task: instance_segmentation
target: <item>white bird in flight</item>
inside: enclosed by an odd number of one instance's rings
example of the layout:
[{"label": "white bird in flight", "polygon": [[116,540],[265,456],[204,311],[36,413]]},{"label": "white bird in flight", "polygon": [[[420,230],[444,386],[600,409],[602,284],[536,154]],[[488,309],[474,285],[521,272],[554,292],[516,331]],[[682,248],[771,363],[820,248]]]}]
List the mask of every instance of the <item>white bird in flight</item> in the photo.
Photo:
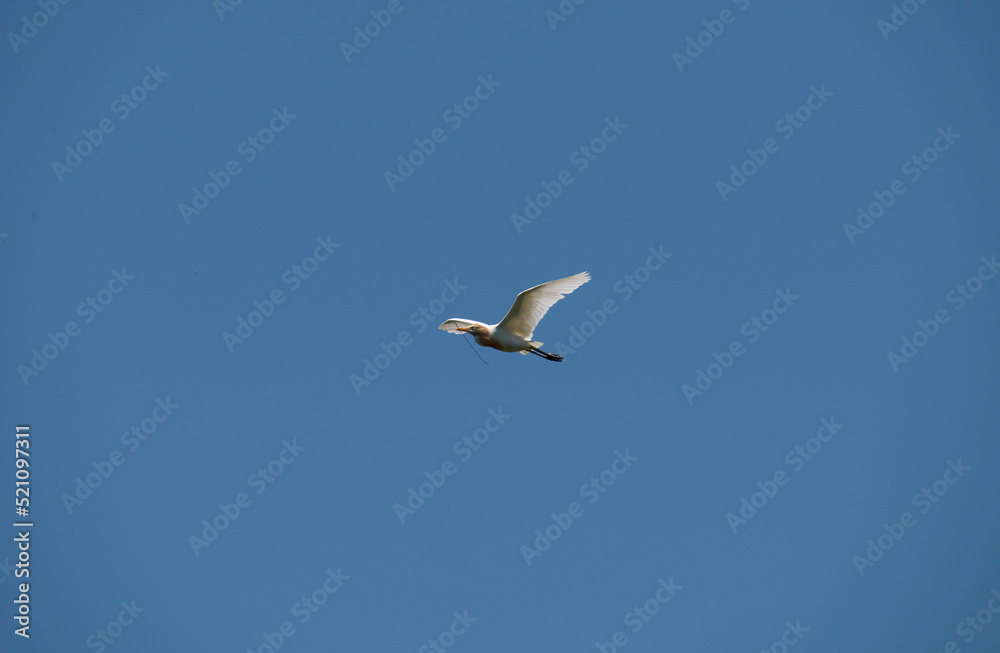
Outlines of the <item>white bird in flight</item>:
[{"label": "white bird in flight", "polygon": [[494,348],[504,352],[532,353],[552,361],[563,361],[564,357],[544,352],[539,349],[544,343],[531,340],[534,330],[549,309],[558,301],[591,279],[587,271],[579,274],[541,284],[520,293],[508,313],[498,324],[490,325],[476,321],[457,318],[449,319],[440,325],[439,329],[458,334],[471,333],[480,346]]}]

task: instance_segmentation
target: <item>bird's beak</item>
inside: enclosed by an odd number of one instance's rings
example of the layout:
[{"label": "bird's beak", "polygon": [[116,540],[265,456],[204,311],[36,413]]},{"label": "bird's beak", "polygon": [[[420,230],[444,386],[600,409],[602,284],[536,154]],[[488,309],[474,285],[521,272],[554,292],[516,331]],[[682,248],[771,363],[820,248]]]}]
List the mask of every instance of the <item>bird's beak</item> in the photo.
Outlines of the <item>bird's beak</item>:
[{"label": "bird's beak", "polygon": [[456,327],[456,330],[462,332],[468,332],[470,328],[471,327]]}]

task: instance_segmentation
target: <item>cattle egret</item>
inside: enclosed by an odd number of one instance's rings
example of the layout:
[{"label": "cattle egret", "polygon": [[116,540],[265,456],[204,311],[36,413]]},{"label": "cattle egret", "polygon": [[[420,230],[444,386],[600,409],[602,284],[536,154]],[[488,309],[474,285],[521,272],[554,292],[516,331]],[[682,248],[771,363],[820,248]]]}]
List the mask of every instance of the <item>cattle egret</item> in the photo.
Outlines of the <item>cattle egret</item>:
[{"label": "cattle egret", "polygon": [[541,284],[520,293],[508,313],[498,324],[490,325],[477,321],[453,318],[442,323],[438,328],[452,333],[471,333],[480,346],[494,348],[504,352],[532,353],[552,361],[562,361],[564,357],[544,352],[539,349],[544,343],[531,340],[534,330],[549,309],[558,301],[591,279],[587,271],[573,276]]}]

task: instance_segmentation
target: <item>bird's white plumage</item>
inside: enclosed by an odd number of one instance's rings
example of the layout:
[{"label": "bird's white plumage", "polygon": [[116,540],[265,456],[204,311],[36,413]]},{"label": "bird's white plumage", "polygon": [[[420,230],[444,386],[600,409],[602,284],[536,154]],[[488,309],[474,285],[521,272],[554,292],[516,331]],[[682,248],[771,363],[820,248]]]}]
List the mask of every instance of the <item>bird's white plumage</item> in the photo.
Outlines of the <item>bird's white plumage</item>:
[{"label": "bird's white plumage", "polygon": [[534,329],[550,308],[558,301],[591,279],[587,271],[570,277],[544,283],[521,292],[517,297],[513,305],[504,318],[496,326],[526,340],[531,340]]}]

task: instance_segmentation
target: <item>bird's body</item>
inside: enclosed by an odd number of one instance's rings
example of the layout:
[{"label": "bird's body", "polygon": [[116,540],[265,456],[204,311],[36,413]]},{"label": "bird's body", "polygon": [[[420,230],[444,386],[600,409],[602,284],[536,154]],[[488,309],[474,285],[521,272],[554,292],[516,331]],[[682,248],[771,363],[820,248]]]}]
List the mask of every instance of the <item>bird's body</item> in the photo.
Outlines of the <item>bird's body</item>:
[{"label": "bird's body", "polygon": [[573,276],[541,284],[520,293],[508,313],[499,323],[492,325],[472,320],[453,318],[442,323],[438,328],[453,333],[471,333],[480,346],[494,348],[504,352],[532,353],[552,361],[562,361],[563,357],[540,351],[543,342],[532,341],[533,332],[539,322],[552,305],[591,279],[588,273],[584,272]]},{"label": "bird's body", "polygon": [[[530,343],[523,338],[519,337],[504,329],[498,329],[499,325],[489,325],[482,323],[473,323],[479,328],[475,330],[474,337],[476,341],[480,346],[493,348],[505,352],[513,352],[524,351],[530,347]],[[535,343],[536,347],[544,343]],[[474,333],[470,329],[468,333]]]}]

